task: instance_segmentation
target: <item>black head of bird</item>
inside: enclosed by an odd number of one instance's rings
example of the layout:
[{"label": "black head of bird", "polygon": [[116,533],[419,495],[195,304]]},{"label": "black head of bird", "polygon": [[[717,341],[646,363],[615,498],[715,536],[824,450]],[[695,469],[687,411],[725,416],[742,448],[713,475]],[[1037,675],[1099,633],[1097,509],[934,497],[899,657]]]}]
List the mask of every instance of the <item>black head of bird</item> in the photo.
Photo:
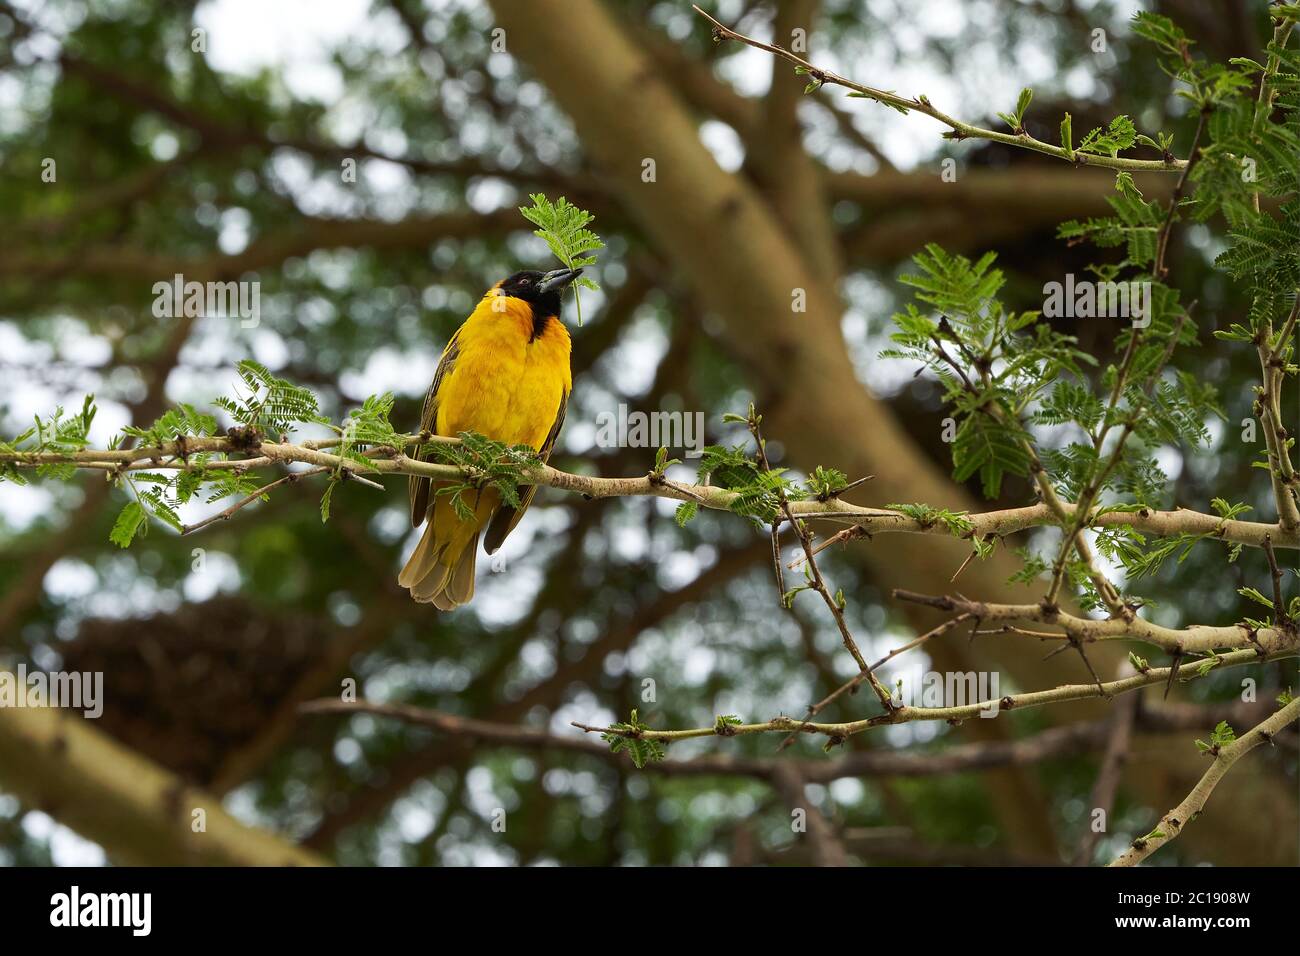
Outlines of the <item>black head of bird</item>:
[{"label": "black head of bird", "polygon": [[496,288],[506,296],[529,302],[536,316],[551,317],[560,315],[563,291],[582,274],[583,269],[565,269],[543,272],[528,270],[517,272],[501,282]]}]

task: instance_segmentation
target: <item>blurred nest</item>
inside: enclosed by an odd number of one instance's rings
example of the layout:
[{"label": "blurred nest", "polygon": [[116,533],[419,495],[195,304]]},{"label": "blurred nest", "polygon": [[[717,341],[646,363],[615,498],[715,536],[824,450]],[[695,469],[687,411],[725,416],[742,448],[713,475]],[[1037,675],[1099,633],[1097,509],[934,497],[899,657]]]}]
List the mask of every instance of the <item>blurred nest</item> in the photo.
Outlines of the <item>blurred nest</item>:
[{"label": "blurred nest", "polygon": [[196,784],[205,785],[217,775],[227,756],[249,742],[274,716],[300,678],[327,655],[332,630],[327,623],[300,616],[270,614],[238,597],[225,596],[202,603],[183,605],[177,612],[132,619],[88,619],[81,624],[76,638],[63,647],[63,669],[104,673],[104,711],[95,726]]}]

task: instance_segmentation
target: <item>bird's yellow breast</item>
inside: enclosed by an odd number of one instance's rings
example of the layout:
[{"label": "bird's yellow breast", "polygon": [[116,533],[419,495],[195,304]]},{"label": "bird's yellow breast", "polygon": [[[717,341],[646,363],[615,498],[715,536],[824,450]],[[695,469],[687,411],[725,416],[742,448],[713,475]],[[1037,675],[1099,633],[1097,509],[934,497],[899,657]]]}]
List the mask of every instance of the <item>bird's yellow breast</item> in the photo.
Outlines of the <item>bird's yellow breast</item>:
[{"label": "bird's yellow breast", "polygon": [[541,334],[534,338],[534,321],[530,304],[498,293],[494,290],[485,295],[457,334],[455,363],[439,388],[436,432],[451,437],[463,431],[473,431],[509,444],[525,444],[540,450],[556,419],[561,401],[571,392],[570,335],[558,318],[548,319]]}]

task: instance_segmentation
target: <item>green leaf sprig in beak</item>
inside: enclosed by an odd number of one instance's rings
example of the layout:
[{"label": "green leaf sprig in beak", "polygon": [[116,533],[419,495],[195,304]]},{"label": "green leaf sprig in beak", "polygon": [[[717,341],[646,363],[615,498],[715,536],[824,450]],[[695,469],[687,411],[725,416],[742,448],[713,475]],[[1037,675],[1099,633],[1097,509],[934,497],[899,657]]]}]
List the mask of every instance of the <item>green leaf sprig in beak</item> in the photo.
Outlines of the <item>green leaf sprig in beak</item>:
[{"label": "green leaf sprig in beak", "polygon": [[593,265],[597,259],[592,253],[604,247],[603,241],[586,226],[595,219],[590,213],[575,206],[562,197],[553,203],[542,193],[530,194],[533,206],[520,208],[520,212],[526,219],[539,227],[534,234],[545,240],[553,253],[573,274],[567,281],[574,287],[578,326],[583,325],[578,288],[585,287],[594,290],[600,288],[591,279],[581,276],[584,267]]}]

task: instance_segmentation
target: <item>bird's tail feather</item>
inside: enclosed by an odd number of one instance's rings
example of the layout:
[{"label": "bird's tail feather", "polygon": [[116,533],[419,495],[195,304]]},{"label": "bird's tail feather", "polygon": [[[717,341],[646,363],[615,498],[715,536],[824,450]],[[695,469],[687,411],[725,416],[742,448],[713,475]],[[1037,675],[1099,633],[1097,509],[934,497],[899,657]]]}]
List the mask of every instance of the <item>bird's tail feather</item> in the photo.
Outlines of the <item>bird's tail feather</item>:
[{"label": "bird's tail feather", "polygon": [[409,589],[413,599],[422,603],[432,603],[440,609],[449,610],[469,602],[474,592],[474,577],[480,528],[489,521],[499,504],[499,496],[495,491],[485,492],[479,490],[470,504],[475,516],[471,521],[460,521],[446,496],[439,496],[429,508],[427,526],[413,553],[398,577],[399,585]]},{"label": "bird's tail feather", "polygon": [[432,523],[426,527],[417,545],[398,577],[399,586],[406,588],[414,588],[426,579],[433,571],[442,548],[436,540]]},{"label": "bird's tail feather", "polygon": [[430,601],[441,610],[451,610],[470,602],[474,594],[476,558],[479,536],[477,532],[462,553],[455,567],[449,570],[441,589],[433,594]]}]

